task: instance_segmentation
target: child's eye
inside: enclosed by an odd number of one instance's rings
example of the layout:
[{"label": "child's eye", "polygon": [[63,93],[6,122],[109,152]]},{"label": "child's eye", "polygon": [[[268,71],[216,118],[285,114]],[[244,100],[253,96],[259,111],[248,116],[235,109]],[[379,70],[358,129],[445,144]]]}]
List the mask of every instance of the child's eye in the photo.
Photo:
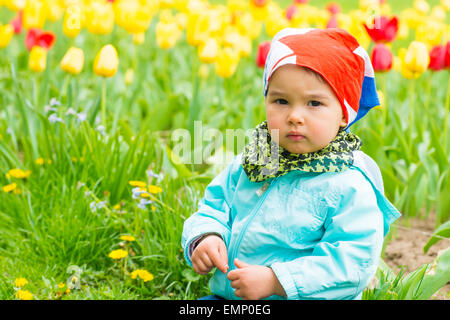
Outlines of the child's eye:
[{"label": "child's eye", "polygon": [[281,104],[283,105],[288,104],[288,101],[284,99],[276,99],[275,102],[277,104]]},{"label": "child's eye", "polygon": [[310,101],[308,103],[309,106],[317,107],[321,105],[322,105],[322,103],[318,101],[314,100]]}]

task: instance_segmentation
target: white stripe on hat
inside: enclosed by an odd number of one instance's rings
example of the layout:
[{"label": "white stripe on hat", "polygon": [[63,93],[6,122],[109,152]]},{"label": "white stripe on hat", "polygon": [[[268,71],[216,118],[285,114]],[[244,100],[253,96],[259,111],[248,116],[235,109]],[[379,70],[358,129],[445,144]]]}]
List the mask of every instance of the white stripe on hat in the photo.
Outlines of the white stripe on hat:
[{"label": "white stripe on hat", "polygon": [[365,76],[374,78],[375,76],[374,70],[372,65],[371,60],[368,54],[364,48],[360,46],[354,50],[353,53],[354,53],[362,58],[363,58],[365,65]]},{"label": "white stripe on hat", "polygon": [[346,123],[350,124],[356,119],[357,113],[349,104],[344,97],[344,104],[347,110],[348,114],[348,122]]}]

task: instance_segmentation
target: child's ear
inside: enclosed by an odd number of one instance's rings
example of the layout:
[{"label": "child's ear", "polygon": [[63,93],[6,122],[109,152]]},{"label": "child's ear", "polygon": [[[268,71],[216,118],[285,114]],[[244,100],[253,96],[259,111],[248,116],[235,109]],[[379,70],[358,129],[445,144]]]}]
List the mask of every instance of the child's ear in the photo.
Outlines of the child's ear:
[{"label": "child's ear", "polygon": [[340,127],[347,127],[347,119],[346,121],[345,115],[343,115],[340,123]]}]

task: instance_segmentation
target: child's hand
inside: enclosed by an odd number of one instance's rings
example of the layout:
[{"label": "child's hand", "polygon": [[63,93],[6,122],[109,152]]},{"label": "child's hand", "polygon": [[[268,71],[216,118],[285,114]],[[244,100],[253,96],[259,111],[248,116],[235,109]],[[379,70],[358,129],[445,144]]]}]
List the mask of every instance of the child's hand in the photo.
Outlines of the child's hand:
[{"label": "child's hand", "polygon": [[204,275],[210,272],[212,268],[217,267],[221,272],[225,273],[229,270],[228,261],[228,255],[226,246],[222,238],[216,235],[208,235],[199,243],[193,252],[191,258],[192,263],[194,271],[202,275]]},{"label": "child's hand", "polygon": [[228,273],[227,277],[231,282],[231,286],[236,289],[234,293],[237,297],[240,297],[245,300],[256,300],[270,296],[274,294],[286,296],[285,292],[271,268],[258,265],[250,265],[237,259],[233,260],[238,269],[233,270]]}]

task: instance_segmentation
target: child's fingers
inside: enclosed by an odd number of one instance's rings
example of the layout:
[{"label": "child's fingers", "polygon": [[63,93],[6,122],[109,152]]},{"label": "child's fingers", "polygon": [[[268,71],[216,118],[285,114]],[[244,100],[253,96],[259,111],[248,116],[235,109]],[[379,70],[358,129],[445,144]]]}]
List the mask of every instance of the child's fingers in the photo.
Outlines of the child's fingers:
[{"label": "child's fingers", "polygon": [[214,266],[213,262],[212,262],[207,253],[203,253],[200,257],[200,259],[207,268],[212,269]]},{"label": "child's fingers", "polygon": [[218,249],[213,249],[209,251],[209,256],[214,266],[216,266],[221,272],[226,273],[228,268],[226,260],[224,260],[222,255],[220,254]]},{"label": "child's fingers", "polygon": [[238,279],[239,280],[235,280],[231,281],[230,285],[231,285],[232,288],[237,289],[240,287],[240,280]]},{"label": "child's fingers", "polygon": [[228,254],[226,246],[224,242],[222,242],[219,246],[219,253],[221,257],[225,264],[225,273],[227,272],[229,268],[228,263]]},{"label": "child's fingers", "polygon": [[240,274],[239,269],[237,269],[230,271],[227,275],[227,279],[231,281],[238,280],[240,278]]},{"label": "child's fingers", "polygon": [[236,258],[235,257],[234,262],[235,266],[238,268],[242,268],[252,266],[249,264],[239,260]]},{"label": "child's fingers", "polygon": [[208,268],[203,262],[201,259],[197,259],[194,261],[192,261],[192,263],[194,271],[202,275],[207,274],[210,270],[211,268],[208,269]]}]

